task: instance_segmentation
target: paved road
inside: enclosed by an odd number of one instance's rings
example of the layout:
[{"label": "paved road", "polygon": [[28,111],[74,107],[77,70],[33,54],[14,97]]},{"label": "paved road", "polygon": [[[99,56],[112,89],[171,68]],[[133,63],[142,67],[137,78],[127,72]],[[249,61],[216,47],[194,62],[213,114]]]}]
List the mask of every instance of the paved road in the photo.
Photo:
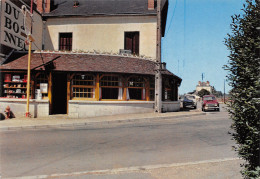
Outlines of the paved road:
[{"label": "paved road", "polygon": [[[230,139],[230,135],[228,134],[230,123],[226,112],[211,112],[204,116],[199,116],[191,118],[185,118],[161,120],[154,122],[142,122],[122,124],[113,124],[95,125],[78,128],[31,130],[1,131],[1,173],[2,177],[41,176],[56,174],[71,174],[76,176],[78,171],[80,175],[91,174],[91,171],[101,172],[113,169],[132,170],[128,167],[149,169],[156,165],[156,169],[163,167],[172,166],[179,163],[197,163],[201,161],[225,161],[237,157],[231,149],[234,144]],[[146,172],[137,176],[143,178],[148,178]],[[128,178],[135,178],[136,173],[129,173]],[[124,174],[119,174],[117,177]]]}]

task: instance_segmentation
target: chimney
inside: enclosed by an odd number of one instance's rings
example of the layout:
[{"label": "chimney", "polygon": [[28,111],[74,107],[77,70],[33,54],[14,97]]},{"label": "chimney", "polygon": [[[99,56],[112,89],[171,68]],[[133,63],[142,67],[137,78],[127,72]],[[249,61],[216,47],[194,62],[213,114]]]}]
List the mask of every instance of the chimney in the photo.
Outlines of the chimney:
[{"label": "chimney", "polygon": [[51,8],[51,0],[45,0],[46,4],[44,4],[45,8],[44,11],[45,13],[49,13]]},{"label": "chimney", "polygon": [[148,0],[148,10],[154,10],[155,6],[155,5],[154,1],[156,0]]},{"label": "chimney", "polygon": [[49,13],[51,9],[51,1],[53,0],[37,0],[37,2],[36,3],[38,12],[42,13],[40,14],[45,13]]},{"label": "chimney", "polygon": [[39,11],[42,15],[43,11],[43,0],[37,0],[36,5],[37,3],[37,7],[38,13]]}]

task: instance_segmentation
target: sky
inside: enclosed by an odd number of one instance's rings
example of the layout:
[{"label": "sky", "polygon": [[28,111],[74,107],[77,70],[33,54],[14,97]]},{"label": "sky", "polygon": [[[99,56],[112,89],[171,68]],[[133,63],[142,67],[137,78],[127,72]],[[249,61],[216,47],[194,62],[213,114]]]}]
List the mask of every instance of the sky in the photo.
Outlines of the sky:
[{"label": "sky", "polygon": [[[235,14],[241,14],[242,12],[243,4],[246,0],[169,0],[169,6],[167,19],[166,32],[165,36],[162,39],[162,61],[167,63],[167,69],[183,79],[178,93],[182,94],[190,92],[196,89],[197,82],[202,80],[202,73],[204,77],[203,81],[209,81],[211,86],[214,86],[216,90],[224,92],[224,82],[228,73],[223,67],[228,61],[229,52],[224,44],[224,39],[227,38],[227,33],[231,33],[230,25],[231,23],[231,16]],[[225,81],[225,89],[226,93],[232,88]]]}]

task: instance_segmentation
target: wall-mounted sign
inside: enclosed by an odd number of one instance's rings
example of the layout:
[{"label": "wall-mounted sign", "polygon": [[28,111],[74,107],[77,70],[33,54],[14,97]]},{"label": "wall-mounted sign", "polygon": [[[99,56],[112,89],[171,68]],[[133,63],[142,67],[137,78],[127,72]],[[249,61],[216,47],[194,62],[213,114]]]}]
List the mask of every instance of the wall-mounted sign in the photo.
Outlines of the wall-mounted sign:
[{"label": "wall-mounted sign", "polygon": [[12,48],[20,50],[26,48],[25,43],[26,37],[22,36],[21,33],[25,34],[23,23],[23,15],[21,11],[21,7],[19,7],[14,4],[9,0],[1,0],[1,44],[3,44]]},{"label": "wall-mounted sign", "polygon": [[41,93],[48,93],[48,83],[40,83],[40,87]]}]

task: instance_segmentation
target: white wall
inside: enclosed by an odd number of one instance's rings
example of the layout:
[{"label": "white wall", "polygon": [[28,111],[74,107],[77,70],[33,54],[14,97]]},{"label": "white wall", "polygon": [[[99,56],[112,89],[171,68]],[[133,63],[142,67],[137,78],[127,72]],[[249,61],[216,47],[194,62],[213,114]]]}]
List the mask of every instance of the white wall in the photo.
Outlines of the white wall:
[{"label": "white wall", "polygon": [[141,101],[82,101],[70,100],[69,103],[69,117],[72,118],[83,118],[88,117],[105,116],[121,114],[142,113],[150,113],[154,111],[153,106],[154,106],[154,102],[149,102],[145,101],[139,102]]},{"label": "white wall", "polygon": [[47,20],[46,27],[45,50],[58,50],[59,42],[59,33],[68,32],[73,32],[72,50],[79,50],[90,51],[97,50],[101,52],[107,52],[118,53],[120,49],[124,49],[124,32],[131,31],[140,31],[139,55],[144,55],[151,58],[156,59],[156,17],[154,16],[142,17],[144,16],[124,17],[96,17],[74,18],[51,18]]},{"label": "white wall", "polygon": [[[15,117],[24,117],[26,112],[27,99],[11,99],[3,98],[1,99],[0,100],[0,110],[2,114],[4,112],[6,107],[9,106],[10,106],[11,111],[14,113]],[[30,100],[29,111],[33,118],[40,117],[48,117],[49,115],[49,101],[47,100]]]}]

